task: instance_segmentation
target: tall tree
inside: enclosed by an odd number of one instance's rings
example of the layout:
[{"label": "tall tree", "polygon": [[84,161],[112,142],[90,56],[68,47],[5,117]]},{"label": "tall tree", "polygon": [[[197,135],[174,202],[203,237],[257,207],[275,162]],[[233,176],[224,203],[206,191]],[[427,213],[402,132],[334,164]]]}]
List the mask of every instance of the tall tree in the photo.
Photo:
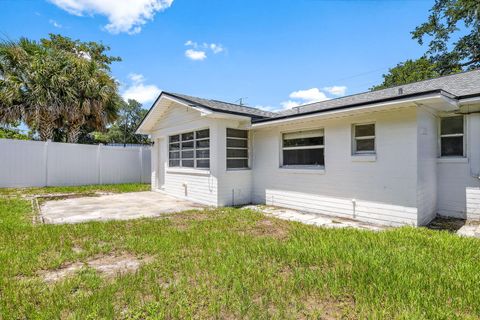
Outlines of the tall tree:
[{"label": "tall tree", "polygon": [[41,139],[45,140],[54,138],[59,139],[59,134],[65,134],[67,142],[77,142],[81,126],[87,126],[97,130],[104,130],[107,124],[113,121],[116,117],[120,98],[117,92],[117,85],[109,73],[109,64],[119,58],[107,56],[104,52],[108,47],[90,42],[85,43],[58,35],[50,35],[50,39],[43,39],[39,42],[31,41],[22,37],[18,42],[4,41],[0,43],[0,123],[10,123],[14,121],[23,121],[31,128],[38,130]]},{"label": "tall tree", "polygon": [[42,140],[52,139],[55,127],[61,126],[61,114],[63,105],[73,103],[74,94],[68,79],[72,77],[68,69],[68,61],[62,52],[50,52],[35,42],[22,38],[17,43],[9,41],[4,42],[0,44],[0,122],[6,124],[21,121],[25,122],[29,127],[37,129]]},{"label": "tall tree", "polygon": [[437,65],[437,69],[440,74],[449,74],[454,70],[459,68],[467,70],[475,69],[480,67],[480,0],[436,0],[434,6],[430,9],[430,14],[427,21],[419,26],[412,32],[413,38],[423,45],[426,37],[428,40],[428,49],[426,57],[431,59]]},{"label": "tall tree", "polygon": [[96,133],[95,136],[96,140],[105,143],[142,144],[149,143],[148,137],[144,135],[139,135],[135,133],[138,126],[141,122],[148,111],[142,108],[140,102],[129,98],[128,102],[123,102],[119,110],[119,117],[108,129],[106,133]]}]

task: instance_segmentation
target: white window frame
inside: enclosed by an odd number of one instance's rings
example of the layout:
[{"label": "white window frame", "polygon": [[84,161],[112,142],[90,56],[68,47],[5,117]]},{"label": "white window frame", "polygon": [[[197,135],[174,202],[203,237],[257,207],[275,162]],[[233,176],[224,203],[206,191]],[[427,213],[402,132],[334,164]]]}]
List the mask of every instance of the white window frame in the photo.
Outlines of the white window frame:
[{"label": "white window frame", "polygon": [[[227,172],[228,171],[243,170],[249,170],[250,168],[250,152],[249,148],[250,138],[249,140],[250,135],[250,131],[248,130],[233,128],[228,127],[225,129],[226,139],[225,137],[226,155],[225,153],[226,157],[225,163]],[[235,168],[228,168],[228,160],[237,160],[235,159],[247,160],[247,167]],[[247,138],[229,137],[228,134],[228,129],[247,131]],[[228,157],[228,151],[229,149],[238,150],[247,150],[247,157]],[[240,140],[247,141],[247,147],[228,147],[228,139]]]},{"label": "white window frame", "polygon": [[[460,158],[465,158],[466,156],[466,151],[467,143],[466,138],[467,124],[466,120],[467,118],[465,115],[461,114],[450,114],[446,115],[443,115],[439,117],[438,124],[438,148],[439,158],[445,159]],[[442,138],[447,137],[458,137],[461,136],[462,138],[462,155],[443,156],[442,153],[442,142]],[[441,125],[442,119],[448,118],[451,117],[459,117],[457,116],[462,116],[463,120],[463,133],[459,134],[441,134]]]},{"label": "white window frame", "polygon": [[[280,142],[280,168],[287,169],[325,169],[325,128],[312,128],[310,129],[293,130],[289,131],[281,132],[279,140]],[[302,150],[311,149],[323,149],[324,153],[324,165],[288,165],[284,164],[283,153],[284,150]],[[322,145],[307,146],[289,147],[283,147],[284,137],[285,134],[300,133],[312,132],[313,131],[321,131],[324,142]]]},{"label": "white window frame", "polygon": [[[362,123],[358,123],[352,124],[351,130],[352,132],[352,154],[355,155],[359,156],[364,155],[375,155],[376,153],[377,148],[376,143],[377,143],[376,139],[376,135],[377,131],[375,122],[366,122]],[[355,135],[356,130],[354,129],[358,126],[364,126],[366,125],[373,125],[374,127],[375,134],[373,136],[369,136],[357,137]],[[375,140],[374,141],[374,148],[373,150],[363,151],[358,151],[357,148],[357,140],[369,140],[371,139]]]},{"label": "white window frame", "polygon": [[[210,128],[206,127],[208,128],[203,128],[185,131],[178,133],[168,135],[168,168],[196,169],[197,170],[210,170],[210,152],[208,158],[203,158],[197,157],[197,150],[210,150],[210,143],[208,148],[197,148],[197,141],[210,140]],[[203,138],[197,139],[197,132],[201,131],[209,129],[209,138]],[[209,160],[209,167],[197,167],[197,160]],[[193,149],[189,149],[183,150],[182,147],[182,142],[189,142],[193,140]],[[182,158],[182,151],[193,151],[193,158]],[[193,160],[194,167],[182,166],[182,160]],[[182,135],[193,131],[193,139],[187,140],[182,140]],[[170,151],[170,145],[178,143],[181,148],[177,151]],[[179,152],[179,159],[170,159],[170,152]],[[175,142],[170,142],[170,137],[179,135],[179,141]],[[179,160],[179,166],[171,166],[170,163],[171,160]]]}]

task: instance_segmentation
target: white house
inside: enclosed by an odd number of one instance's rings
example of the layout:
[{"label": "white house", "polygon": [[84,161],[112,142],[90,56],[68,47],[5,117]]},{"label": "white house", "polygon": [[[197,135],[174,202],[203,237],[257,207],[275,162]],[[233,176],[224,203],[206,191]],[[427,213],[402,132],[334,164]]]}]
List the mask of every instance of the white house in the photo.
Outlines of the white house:
[{"label": "white house", "polygon": [[390,225],[425,225],[437,215],[464,218],[480,218],[480,70],[476,70],[395,87],[310,104],[277,113],[269,112],[241,105],[166,92],[162,92],[139,127],[137,133],[150,134],[154,142],[152,153],[152,189],[212,206],[224,206],[254,203],[265,204]]}]

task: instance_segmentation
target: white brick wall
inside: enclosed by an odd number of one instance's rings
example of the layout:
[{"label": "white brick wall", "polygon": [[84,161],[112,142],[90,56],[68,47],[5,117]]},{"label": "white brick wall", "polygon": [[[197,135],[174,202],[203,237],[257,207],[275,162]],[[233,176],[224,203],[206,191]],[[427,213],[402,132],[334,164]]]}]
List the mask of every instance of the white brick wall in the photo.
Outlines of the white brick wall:
[{"label": "white brick wall", "polygon": [[[404,224],[417,225],[417,194],[416,190],[417,176],[417,128],[415,107],[400,111],[379,112],[356,116],[291,125],[254,131],[253,176],[253,201],[260,203],[264,203],[325,214],[354,218],[352,199],[357,200],[355,219],[393,225]],[[325,173],[308,170],[302,171],[279,168],[280,140],[281,132],[308,128],[325,128]],[[357,161],[351,154],[351,124],[372,121],[376,123],[377,149],[376,162]]]}]

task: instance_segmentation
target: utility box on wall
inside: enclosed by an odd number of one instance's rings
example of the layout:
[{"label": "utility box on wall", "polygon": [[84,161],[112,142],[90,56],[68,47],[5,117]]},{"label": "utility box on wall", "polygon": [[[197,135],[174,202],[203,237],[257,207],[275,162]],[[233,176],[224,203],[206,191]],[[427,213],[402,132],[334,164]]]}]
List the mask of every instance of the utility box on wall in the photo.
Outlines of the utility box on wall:
[{"label": "utility box on wall", "polygon": [[466,188],[466,210],[467,220],[480,220],[480,188],[475,188],[469,187],[471,188]]}]

